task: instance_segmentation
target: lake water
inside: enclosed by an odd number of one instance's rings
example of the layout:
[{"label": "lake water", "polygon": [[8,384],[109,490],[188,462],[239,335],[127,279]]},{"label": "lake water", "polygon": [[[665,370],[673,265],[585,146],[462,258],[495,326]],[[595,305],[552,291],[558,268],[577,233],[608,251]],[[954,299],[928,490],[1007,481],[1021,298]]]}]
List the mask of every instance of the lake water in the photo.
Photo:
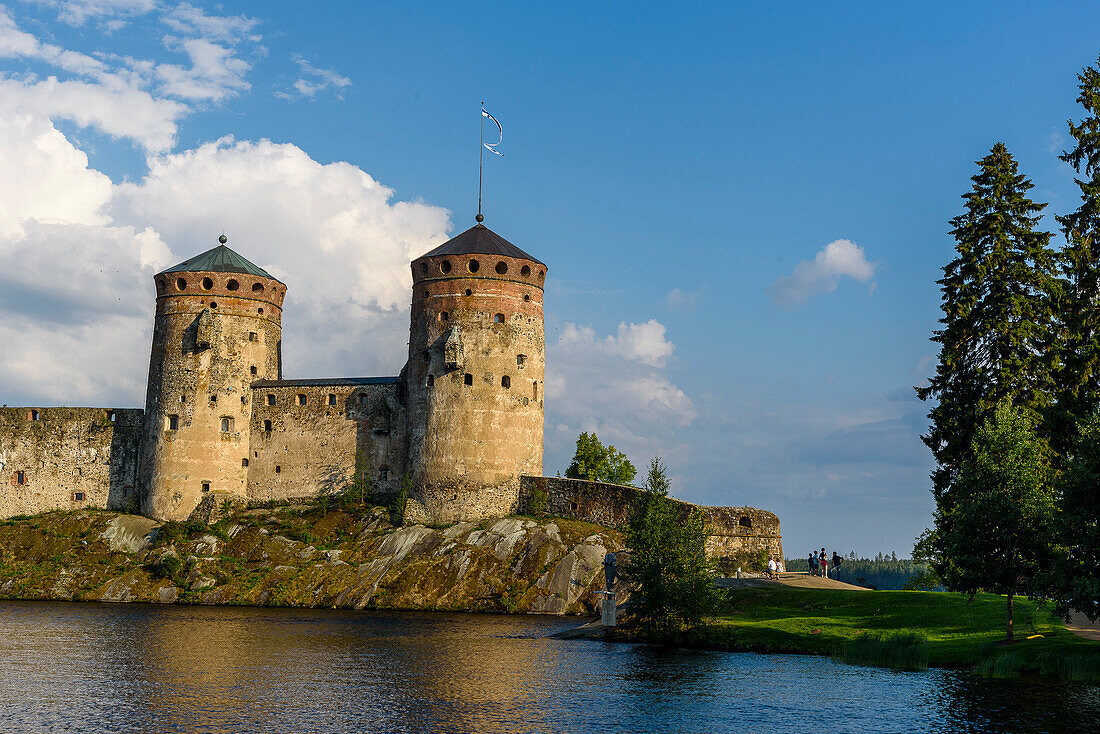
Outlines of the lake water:
[{"label": "lake water", "polygon": [[959,671],[895,672],[850,666],[815,657],[665,650],[636,645],[547,639],[548,634],[577,625],[577,620],[555,617],[361,612],[212,607],[0,602],[0,731],[183,732],[855,732],[1100,732],[1100,686],[1041,681],[987,681]]}]

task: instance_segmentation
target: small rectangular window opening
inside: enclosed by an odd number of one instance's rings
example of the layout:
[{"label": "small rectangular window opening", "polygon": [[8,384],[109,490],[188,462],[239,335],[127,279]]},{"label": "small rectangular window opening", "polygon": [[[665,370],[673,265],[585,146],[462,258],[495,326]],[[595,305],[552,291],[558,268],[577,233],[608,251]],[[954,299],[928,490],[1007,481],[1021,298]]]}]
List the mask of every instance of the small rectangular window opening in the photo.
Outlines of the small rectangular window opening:
[{"label": "small rectangular window opening", "polygon": [[248,467],[249,465],[249,459],[247,458],[242,458],[242,467]]},{"label": "small rectangular window opening", "polygon": [[40,418],[40,414],[38,410],[31,409],[33,410],[28,411],[28,419],[34,421],[38,421]]},{"label": "small rectangular window opening", "polygon": [[20,470],[15,472],[15,484],[18,486],[23,486],[27,484],[25,472]]},{"label": "small rectangular window opening", "polygon": [[107,411],[107,417],[108,421],[112,423],[116,421],[116,415],[115,411]]},{"label": "small rectangular window opening", "polygon": [[472,386],[473,382],[473,375],[470,373],[466,373],[464,376],[464,385],[468,386]]},{"label": "small rectangular window opening", "polygon": [[249,332],[249,334],[248,338],[250,342],[254,342],[258,341],[258,333],[256,332]]},{"label": "small rectangular window opening", "polygon": [[382,481],[386,481],[388,478],[388,468],[384,467],[380,469],[379,478]]},{"label": "small rectangular window opening", "polygon": [[329,394],[327,398],[327,402],[329,406],[334,406],[337,404],[336,395],[334,394]]},{"label": "small rectangular window opening", "polygon": [[536,400],[538,399],[538,381],[536,380],[537,381],[533,381],[533,399]]},{"label": "small rectangular window opening", "polygon": [[301,406],[305,406],[307,403],[307,399],[305,394],[298,394],[296,397],[296,401],[297,405]]},{"label": "small rectangular window opening", "polygon": [[264,420],[263,425],[264,426],[263,430],[266,432],[270,432],[272,429],[272,421],[270,420]]},{"label": "small rectangular window opening", "polygon": [[276,396],[273,394],[267,394],[266,399],[266,404],[269,406],[274,406],[276,403]]},{"label": "small rectangular window opening", "polygon": [[520,354],[516,357],[518,369],[523,369],[525,365],[527,359],[526,355]]},{"label": "small rectangular window opening", "polygon": [[221,432],[226,433],[230,432],[232,428],[233,419],[229,417],[221,417],[220,422]]},{"label": "small rectangular window opening", "polygon": [[510,376],[504,375],[506,376],[502,376],[501,384],[504,389],[510,389],[511,384],[510,380]]},{"label": "small rectangular window opening", "polygon": [[361,394],[359,395],[359,399],[358,401],[360,405],[365,405],[367,402],[367,395],[365,394]]},{"label": "small rectangular window opening", "polygon": [[84,492],[73,492],[72,497],[73,501],[82,501],[86,498]]},{"label": "small rectangular window opening", "polygon": [[201,491],[205,493],[210,491],[210,486],[211,486],[209,482],[202,482],[201,487]]},{"label": "small rectangular window opening", "polygon": [[167,415],[167,429],[173,431],[178,430],[179,424],[179,415]]},{"label": "small rectangular window opening", "polygon": [[275,468],[275,473],[281,473],[281,467],[280,465],[276,465]]},{"label": "small rectangular window opening", "polygon": [[257,367],[253,365],[254,366],[250,366],[250,374],[253,375],[257,375]]},{"label": "small rectangular window opening", "polygon": [[210,395],[209,400],[212,404],[217,402],[217,396],[215,395]]}]

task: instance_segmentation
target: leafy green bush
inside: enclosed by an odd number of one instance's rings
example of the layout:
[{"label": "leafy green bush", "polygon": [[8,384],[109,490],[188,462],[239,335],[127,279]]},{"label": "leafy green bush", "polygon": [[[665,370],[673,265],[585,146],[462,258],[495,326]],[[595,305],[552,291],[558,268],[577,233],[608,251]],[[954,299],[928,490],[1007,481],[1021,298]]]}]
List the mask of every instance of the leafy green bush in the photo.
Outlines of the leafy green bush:
[{"label": "leafy green bush", "polygon": [[154,578],[161,578],[172,579],[183,569],[183,564],[180,558],[174,553],[166,553],[158,560],[146,567]]}]

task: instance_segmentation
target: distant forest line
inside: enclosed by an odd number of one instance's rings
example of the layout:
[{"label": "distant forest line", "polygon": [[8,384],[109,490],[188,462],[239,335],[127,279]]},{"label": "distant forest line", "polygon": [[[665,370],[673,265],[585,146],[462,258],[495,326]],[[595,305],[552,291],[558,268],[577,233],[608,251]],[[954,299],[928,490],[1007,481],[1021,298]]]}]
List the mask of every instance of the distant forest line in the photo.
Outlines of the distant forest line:
[{"label": "distant forest line", "polygon": [[[829,577],[843,582],[866,587],[885,590],[902,590],[909,579],[927,571],[927,564],[917,563],[909,559],[898,559],[895,555],[885,556],[880,553],[874,559],[858,558],[851,552],[843,561],[838,569],[834,569],[830,566]],[[808,559],[804,557],[795,559],[786,559],[785,569],[792,572],[799,571],[804,572],[808,570]]]}]

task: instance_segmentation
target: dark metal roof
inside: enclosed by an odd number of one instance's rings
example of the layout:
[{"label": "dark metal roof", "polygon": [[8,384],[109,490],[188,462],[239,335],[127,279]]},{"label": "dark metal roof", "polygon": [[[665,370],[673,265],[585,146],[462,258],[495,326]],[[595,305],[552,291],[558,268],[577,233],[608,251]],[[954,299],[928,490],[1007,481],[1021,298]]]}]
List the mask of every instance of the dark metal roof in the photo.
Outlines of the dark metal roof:
[{"label": "dark metal roof", "polygon": [[528,260],[542,264],[539,260],[515,246],[482,224],[477,224],[421,257],[432,257],[444,255],[463,255],[474,254],[497,255]]},{"label": "dark metal roof", "polygon": [[312,386],[354,386],[384,384],[394,384],[399,382],[399,377],[359,377],[357,378],[326,378],[279,380],[262,380],[251,383],[251,388],[303,387]]},{"label": "dark metal roof", "polygon": [[226,246],[222,244],[187,260],[162,272],[223,272],[247,274],[277,280],[271,275]]}]

